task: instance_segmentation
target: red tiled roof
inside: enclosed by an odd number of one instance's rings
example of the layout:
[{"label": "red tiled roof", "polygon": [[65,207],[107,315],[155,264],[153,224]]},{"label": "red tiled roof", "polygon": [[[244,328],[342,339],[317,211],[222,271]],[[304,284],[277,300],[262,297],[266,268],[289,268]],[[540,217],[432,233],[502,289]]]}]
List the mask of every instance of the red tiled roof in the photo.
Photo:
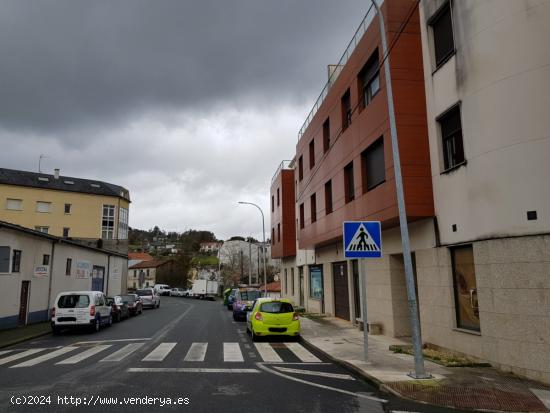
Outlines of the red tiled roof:
[{"label": "red tiled roof", "polygon": [[153,260],[155,259],[147,261],[143,261],[132,266],[128,268],[130,269],[134,269],[151,268],[156,268],[166,264],[172,261],[173,260]]},{"label": "red tiled roof", "polygon": [[128,256],[129,260],[135,260],[150,261],[154,259],[151,255],[145,252],[128,252]]},{"label": "red tiled roof", "polygon": [[[280,281],[275,281],[277,282],[272,282],[267,284],[267,291],[270,292],[281,292],[281,285]],[[263,285],[258,288],[262,291],[264,290],[264,286]]]}]

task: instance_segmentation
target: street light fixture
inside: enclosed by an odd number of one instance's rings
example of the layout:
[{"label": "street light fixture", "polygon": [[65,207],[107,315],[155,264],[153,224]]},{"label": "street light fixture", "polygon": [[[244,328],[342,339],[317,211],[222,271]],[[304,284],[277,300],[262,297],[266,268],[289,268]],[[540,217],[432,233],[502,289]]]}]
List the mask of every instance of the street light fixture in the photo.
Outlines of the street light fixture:
[{"label": "street light fixture", "polygon": [[263,251],[265,247],[265,230],[264,215],[262,209],[256,204],[250,202],[238,201],[239,204],[245,204],[254,206],[260,211],[262,218],[262,229],[263,243],[262,250],[263,254],[263,258],[264,280],[264,285],[265,295],[267,298],[267,282],[266,261],[266,251]]}]

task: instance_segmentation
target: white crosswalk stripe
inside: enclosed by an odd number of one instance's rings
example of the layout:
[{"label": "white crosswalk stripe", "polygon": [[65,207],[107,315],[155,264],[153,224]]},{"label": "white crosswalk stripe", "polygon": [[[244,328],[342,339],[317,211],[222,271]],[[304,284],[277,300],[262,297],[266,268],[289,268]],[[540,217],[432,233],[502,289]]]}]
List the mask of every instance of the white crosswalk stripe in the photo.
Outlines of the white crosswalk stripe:
[{"label": "white crosswalk stripe", "polygon": [[321,362],[321,360],[319,359],[298,343],[285,343],[286,347],[303,362]]},{"label": "white crosswalk stripe", "polygon": [[42,348],[35,348],[37,349],[32,349],[17,353],[7,357],[0,359],[0,365],[6,364],[19,359],[35,354],[44,350],[46,350]]},{"label": "white crosswalk stripe", "polygon": [[240,349],[239,343],[223,343],[223,350],[224,362],[244,362],[244,359],[242,353]]},{"label": "white crosswalk stripe", "polygon": [[146,343],[131,343],[123,347],[119,350],[99,361],[102,362],[117,362],[122,360],[127,357],[135,351],[142,347]]},{"label": "white crosswalk stripe", "polygon": [[184,359],[184,361],[189,361],[200,362],[204,361],[206,354],[208,343],[192,343],[192,344],[186,355]]},{"label": "white crosswalk stripe", "polygon": [[0,350],[0,355],[3,355],[11,352],[14,350],[2,350],[1,352]]},{"label": "white crosswalk stripe", "polygon": [[255,343],[255,346],[260,356],[264,362],[282,362],[281,358],[275,351],[269,343]]},{"label": "white crosswalk stripe", "polygon": [[171,351],[176,345],[178,343],[161,343],[152,351],[144,358],[143,357],[142,361],[163,361],[164,359]]},{"label": "white crosswalk stripe", "polygon": [[69,364],[75,364],[92,356],[104,350],[108,349],[112,345],[97,345],[86,350],[80,353],[58,362],[56,364],[60,365]]},{"label": "white crosswalk stripe", "polygon": [[79,347],[70,346],[66,346],[38,357],[31,359],[16,365],[9,367],[11,368],[15,368],[28,367],[36,365],[75,350]]}]

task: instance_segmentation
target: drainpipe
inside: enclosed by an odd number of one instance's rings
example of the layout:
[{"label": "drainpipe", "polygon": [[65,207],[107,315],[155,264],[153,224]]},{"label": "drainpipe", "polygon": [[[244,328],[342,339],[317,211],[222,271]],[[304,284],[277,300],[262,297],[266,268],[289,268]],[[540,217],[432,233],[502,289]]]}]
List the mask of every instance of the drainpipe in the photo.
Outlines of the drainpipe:
[{"label": "drainpipe", "polygon": [[51,297],[53,278],[54,255],[55,251],[55,245],[56,241],[52,239],[51,256],[50,260],[49,279],[48,294],[47,315],[47,319],[50,320],[51,318],[51,313],[50,311],[52,298]]},{"label": "drainpipe", "polygon": [[110,274],[110,260],[111,256],[109,253],[108,257],[107,268],[107,273],[105,290],[105,294],[108,295],[109,295],[108,291]]}]

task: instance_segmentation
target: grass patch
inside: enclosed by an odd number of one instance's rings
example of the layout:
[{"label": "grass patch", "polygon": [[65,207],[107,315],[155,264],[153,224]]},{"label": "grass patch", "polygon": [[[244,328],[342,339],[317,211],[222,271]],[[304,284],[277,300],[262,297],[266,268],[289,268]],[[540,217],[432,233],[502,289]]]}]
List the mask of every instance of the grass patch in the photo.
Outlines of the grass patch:
[{"label": "grass patch", "polygon": [[218,265],[218,259],[216,256],[212,255],[200,255],[192,258],[191,263],[192,265],[203,266],[214,266]]},{"label": "grass patch", "polygon": [[[490,367],[490,363],[482,362],[474,358],[445,349],[437,347],[433,347],[429,345],[425,345],[423,349],[423,354],[425,358],[438,364],[448,367]],[[389,350],[399,354],[406,354],[413,355],[413,350],[411,345],[390,345]]]}]

